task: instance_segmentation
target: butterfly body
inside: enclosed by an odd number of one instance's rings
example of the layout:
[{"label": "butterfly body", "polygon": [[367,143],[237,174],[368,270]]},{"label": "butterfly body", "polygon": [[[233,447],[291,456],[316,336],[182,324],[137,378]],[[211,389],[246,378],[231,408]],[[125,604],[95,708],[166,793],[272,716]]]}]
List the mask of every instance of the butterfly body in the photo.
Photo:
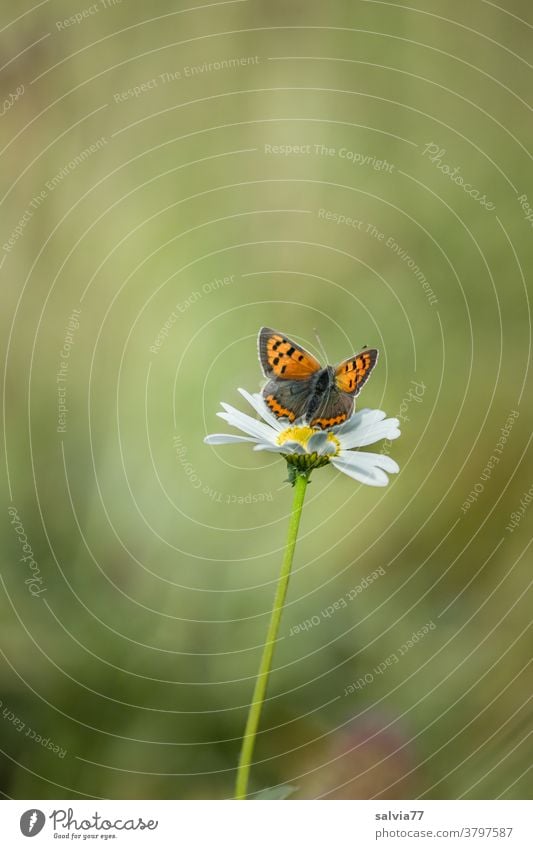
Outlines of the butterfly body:
[{"label": "butterfly body", "polygon": [[259,335],[259,357],[264,374],[268,381],[263,390],[263,397],[270,410],[279,418],[287,418],[291,423],[301,421],[313,427],[326,429],[340,425],[352,415],[356,396],[376,363],[378,353],[376,349],[368,349],[334,366],[322,367],[315,357],[283,334],[270,328],[261,328]]}]

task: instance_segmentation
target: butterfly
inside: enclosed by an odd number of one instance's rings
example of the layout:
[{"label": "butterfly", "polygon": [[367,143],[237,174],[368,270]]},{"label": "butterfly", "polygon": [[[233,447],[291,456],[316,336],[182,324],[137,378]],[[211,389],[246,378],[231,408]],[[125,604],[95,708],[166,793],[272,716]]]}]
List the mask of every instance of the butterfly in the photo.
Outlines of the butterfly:
[{"label": "butterfly", "polygon": [[259,332],[258,340],[259,358],[263,372],[268,381],[262,391],[264,401],[277,418],[287,417],[290,423],[300,420],[315,428],[326,429],[343,424],[352,414],[356,396],[368,378],[377,361],[378,353],[377,349],[366,349],[334,366],[329,365],[322,367],[316,358],[282,333],[263,326]]}]

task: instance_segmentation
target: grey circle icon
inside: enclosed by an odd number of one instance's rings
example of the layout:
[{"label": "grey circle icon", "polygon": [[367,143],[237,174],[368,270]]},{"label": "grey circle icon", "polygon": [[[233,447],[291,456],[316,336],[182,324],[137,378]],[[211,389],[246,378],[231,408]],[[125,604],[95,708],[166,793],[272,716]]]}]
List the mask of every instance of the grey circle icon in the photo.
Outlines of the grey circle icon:
[{"label": "grey circle icon", "polygon": [[20,819],[20,829],[23,835],[27,837],[32,837],[37,835],[43,829],[46,819],[45,815],[40,809],[29,809],[23,813]]}]

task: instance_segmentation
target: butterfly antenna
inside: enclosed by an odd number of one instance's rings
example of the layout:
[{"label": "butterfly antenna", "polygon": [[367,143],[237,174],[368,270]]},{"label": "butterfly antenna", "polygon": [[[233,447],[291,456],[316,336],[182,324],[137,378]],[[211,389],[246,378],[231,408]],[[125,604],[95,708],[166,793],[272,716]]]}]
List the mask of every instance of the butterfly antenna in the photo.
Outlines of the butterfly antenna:
[{"label": "butterfly antenna", "polygon": [[315,327],[314,332],[321,354],[323,358],[324,363],[328,363],[329,361],[323,345],[320,338],[318,331]]}]

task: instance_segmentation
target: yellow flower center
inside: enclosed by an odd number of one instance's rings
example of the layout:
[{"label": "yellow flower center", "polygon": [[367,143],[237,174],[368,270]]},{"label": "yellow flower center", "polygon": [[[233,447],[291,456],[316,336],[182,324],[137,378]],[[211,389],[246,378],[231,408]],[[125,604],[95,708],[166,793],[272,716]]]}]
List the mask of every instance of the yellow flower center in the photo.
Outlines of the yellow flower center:
[{"label": "yellow flower center", "polygon": [[[289,441],[299,443],[308,452],[308,442],[313,435],[322,431],[304,425],[302,426],[292,426],[286,429],[279,434],[277,441],[280,446]],[[328,456],[335,456],[340,452],[341,446],[340,442],[332,432],[327,432],[327,441],[334,445],[335,451]]]},{"label": "yellow flower center", "polygon": [[295,441],[302,445],[305,449],[308,441],[315,431],[310,426],[294,426],[286,429],[279,434],[278,439],[278,444],[281,445],[288,441]]}]

